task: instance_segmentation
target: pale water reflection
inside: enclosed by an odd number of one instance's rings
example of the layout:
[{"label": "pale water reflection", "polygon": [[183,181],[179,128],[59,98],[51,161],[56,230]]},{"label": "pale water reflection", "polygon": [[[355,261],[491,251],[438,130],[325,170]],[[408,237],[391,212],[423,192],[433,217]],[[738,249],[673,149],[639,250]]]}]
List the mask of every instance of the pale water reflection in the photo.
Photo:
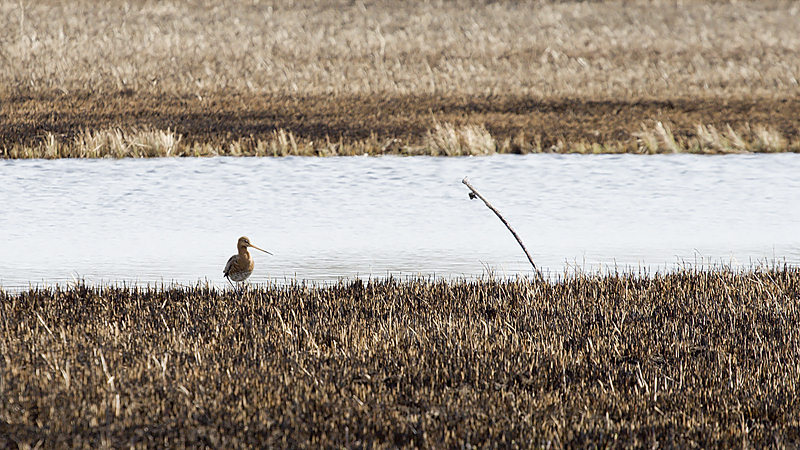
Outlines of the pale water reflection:
[{"label": "pale water reflection", "polygon": [[223,285],[222,269],[241,234],[276,255],[254,254],[257,266],[250,280],[257,283],[292,279],[335,280],[344,277],[431,275],[453,277],[481,275],[490,267],[498,276],[529,272],[527,260],[500,221],[478,200],[470,201],[460,180],[465,176],[511,221],[545,272],[562,273],[576,265],[588,271],[603,268],[666,270],[700,261],[741,266],[773,259],[797,265],[800,257],[800,154],[763,155],[707,156],[684,155],[652,156],[509,155],[473,158],[392,157],[310,158],[243,158],[112,160],[0,160],[0,286],[9,289],[35,284],[51,284],[81,278],[90,282],[189,283],[206,280]]}]

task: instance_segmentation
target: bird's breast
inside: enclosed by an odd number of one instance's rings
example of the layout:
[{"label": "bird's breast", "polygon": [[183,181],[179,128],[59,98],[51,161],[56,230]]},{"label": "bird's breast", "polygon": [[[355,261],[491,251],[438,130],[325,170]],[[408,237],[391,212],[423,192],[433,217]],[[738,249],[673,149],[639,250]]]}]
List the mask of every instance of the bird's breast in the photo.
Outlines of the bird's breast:
[{"label": "bird's breast", "polygon": [[250,258],[240,255],[234,255],[229,260],[224,270],[224,274],[234,281],[242,281],[250,276],[254,269],[254,261]]}]

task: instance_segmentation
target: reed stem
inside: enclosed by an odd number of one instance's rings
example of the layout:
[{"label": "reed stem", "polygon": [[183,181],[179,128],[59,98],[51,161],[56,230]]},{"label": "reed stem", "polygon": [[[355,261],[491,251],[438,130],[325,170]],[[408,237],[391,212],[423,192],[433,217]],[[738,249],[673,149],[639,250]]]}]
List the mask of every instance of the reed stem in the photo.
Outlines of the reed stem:
[{"label": "reed stem", "polygon": [[527,257],[534,271],[540,280],[545,280],[541,272],[536,266],[530,254],[519,236],[509,223],[495,207],[472,186],[466,176],[461,182],[468,187],[471,192],[469,195],[471,199],[478,198],[483,201],[486,206],[497,216],[512,234],[520,246]]}]

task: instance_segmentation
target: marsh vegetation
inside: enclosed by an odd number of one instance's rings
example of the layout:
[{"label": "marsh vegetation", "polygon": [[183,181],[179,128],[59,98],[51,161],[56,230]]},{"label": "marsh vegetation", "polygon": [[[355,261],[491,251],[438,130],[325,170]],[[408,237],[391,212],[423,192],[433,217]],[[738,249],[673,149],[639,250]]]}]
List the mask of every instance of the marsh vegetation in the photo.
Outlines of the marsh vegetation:
[{"label": "marsh vegetation", "polygon": [[426,279],[354,281],[328,285],[298,284],[254,286],[243,294],[200,286],[189,288],[88,287],[83,285],[0,294],[0,442],[54,445],[182,445],[377,446],[453,446],[491,442],[508,447],[611,445],[734,446],[797,445],[800,438],[798,381],[800,377],[800,270],[778,267],[739,272],[724,270],[647,275],[579,275],[543,282],[528,279],[456,281]]}]

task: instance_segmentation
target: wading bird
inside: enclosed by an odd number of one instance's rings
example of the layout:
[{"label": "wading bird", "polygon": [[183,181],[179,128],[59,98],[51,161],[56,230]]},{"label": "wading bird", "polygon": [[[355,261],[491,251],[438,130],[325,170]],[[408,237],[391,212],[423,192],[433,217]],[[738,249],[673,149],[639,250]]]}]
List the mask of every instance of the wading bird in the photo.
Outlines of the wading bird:
[{"label": "wading bird", "polygon": [[227,262],[223,272],[228,281],[233,285],[233,281],[238,282],[242,282],[250,276],[254,268],[254,262],[247,248],[251,247],[271,255],[273,254],[251,244],[249,238],[243,236],[239,238],[237,244],[238,254],[231,256]]}]

